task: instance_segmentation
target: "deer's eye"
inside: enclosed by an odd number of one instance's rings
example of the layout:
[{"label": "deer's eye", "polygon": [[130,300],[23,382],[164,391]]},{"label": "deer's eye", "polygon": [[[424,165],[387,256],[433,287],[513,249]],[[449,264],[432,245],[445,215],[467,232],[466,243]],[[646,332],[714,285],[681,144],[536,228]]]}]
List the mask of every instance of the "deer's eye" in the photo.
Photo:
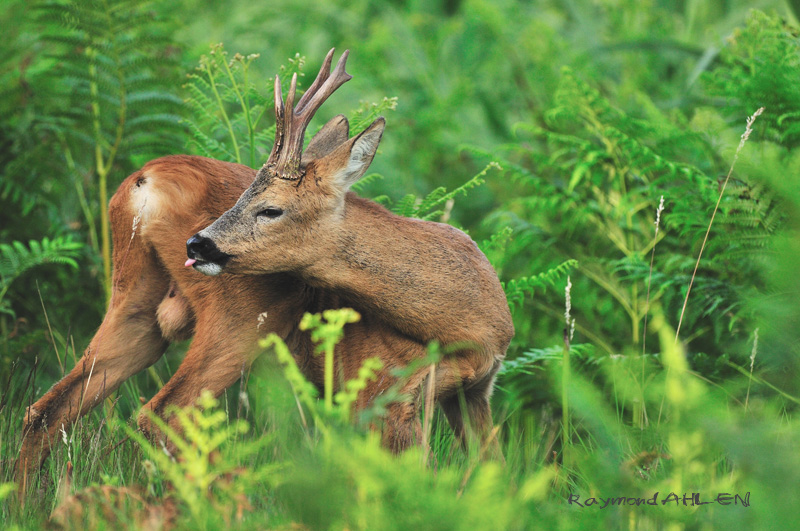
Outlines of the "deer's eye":
[{"label": "deer's eye", "polygon": [[257,213],[257,217],[261,218],[274,219],[278,218],[282,215],[284,211],[280,208],[276,207],[267,207]]}]

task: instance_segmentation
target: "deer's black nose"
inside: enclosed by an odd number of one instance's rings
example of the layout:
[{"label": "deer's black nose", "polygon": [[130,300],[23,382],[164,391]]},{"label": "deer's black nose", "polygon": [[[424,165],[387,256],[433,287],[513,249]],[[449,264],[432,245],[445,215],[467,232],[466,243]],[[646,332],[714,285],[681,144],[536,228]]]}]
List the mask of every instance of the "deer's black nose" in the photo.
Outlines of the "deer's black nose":
[{"label": "deer's black nose", "polygon": [[209,238],[201,235],[197,233],[187,240],[187,254],[188,258],[205,262],[209,262],[224,265],[232,256],[219,250],[215,243]]}]

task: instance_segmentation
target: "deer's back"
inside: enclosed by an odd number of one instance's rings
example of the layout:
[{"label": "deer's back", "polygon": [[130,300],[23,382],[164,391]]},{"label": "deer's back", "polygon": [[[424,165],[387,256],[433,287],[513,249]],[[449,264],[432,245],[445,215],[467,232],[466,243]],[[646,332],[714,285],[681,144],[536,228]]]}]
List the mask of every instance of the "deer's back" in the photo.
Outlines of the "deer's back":
[{"label": "deer's back", "polygon": [[[294,275],[276,274],[249,276],[225,275],[210,278],[185,267],[187,239],[229,209],[253,180],[254,170],[245,166],[201,157],[180,155],[160,158],[152,161],[123,181],[110,203],[115,241],[115,268],[128,268],[135,257],[123,253],[136,218],[136,233],[156,255],[170,281],[170,293],[162,294],[166,301],[175,301],[171,317],[193,320],[195,329],[211,329],[223,351],[226,344],[235,343],[242,348],[256,349],[257,339],[274,331],[287,342],[302,370],[313,383],[321,386],[323,370],[321,357],[314,355],[309,333],[298,330],[298,324],[305,311],[318,312],[328,308],[351,307],[363,314],[360,322],[349,325],[344,339],[337,348],[345,379],[355,378],[365,358],[373,356],[381,358],[385,366],[404,366],[425,354],[425,346],[375,317],[354,298],[328,290],[313,288]],[[183,298],[187,307],[180,307]]]},{"label": "deer's back", "polygon": [[341,285],[353,286],[350,294],[379,314],[383,315],[399,329],[426,343],[435,339],[445,343],[473,342],[498,359],[504,355],[514,332],[506,297],[495,270],[471,238],[459,229],[446,224],[397,216],[376,203],[349,192],[346,204],[345,227],[357,225],[354,230],[344,231],[340,237],[340,250],[330,265],[323,263],[326,275],[330,277],[329,267],[342,267]]}]

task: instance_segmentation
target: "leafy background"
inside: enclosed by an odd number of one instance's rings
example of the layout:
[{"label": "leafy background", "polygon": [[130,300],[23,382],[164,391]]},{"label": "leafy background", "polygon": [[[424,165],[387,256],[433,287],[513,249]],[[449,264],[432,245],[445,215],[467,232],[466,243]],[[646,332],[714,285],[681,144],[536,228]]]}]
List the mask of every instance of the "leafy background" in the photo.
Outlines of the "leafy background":
[{"label": "leafy background", "polygon": [[[144,526],[144,511],[167,510],[161,500],[173,500],[177,526],[396,528],[665,527],[783,528],[793,521],[792,493],[800,492],[798,452],[798,264],[799,254],[800,36],[794,2],[611,1],[342,1],[278,3],[110,0],[31,2],[6,0],[0,18],[5,35],[0,44],[0,409],[0,483],[9,481],[21,437],[22,410],[72,367],[104,315],[110,252],[105,205],[121,180],[152,158],[169,153],[201,154],[258,166],[272,145],[271,76],[300,72],[306,84],[329,47],[352,50],[348,69],[356,77],[321,109],[311,129],[343,111],[358,129],[378,113],[387,116],[388,132],[360,192],[405,215],[443,219],[466,230],[481,246],[503,279],[518,330],[498,380],[494,407],[506,464],[488,463],[454,448],[445,423],[435,415],[430,439],[431,465],[416,452],[394,459],[383,453],[363,426],[331,419],[310,399],[303,406],[317,421],[308,427],[293,403],[304,387],[268,353],[248,383],[191,414],[211,418],[192,444],[215,439],[225,457],[206,484],[195,467],[209,466],[208,453],[176,470],[128,428],[140,405],[176,368],[187,345],[174,345],[159,364],[125,384],[115,397],[73,428],[45,466],[34,500],[21,509],[11,493],[0,489],[0,513],[9,526],[38,528],[70,492],[105,500],[114,488],[144,506],[81,517]],[[576,508],[567,496],[646,496],[668,492],[751,492],[751,506]],[[683,316],[681,311],[701,244],[749,115],[764,106],[724,192]],[[575,331],[568,350],[563,343],[565,289],[569,274]],[[176,493],[165,486],[178,476],[198,490]],[[253,474],[227,483],[221,479],[243,465]],[[656,240],[654,221],[661,196],[665,201]],[[68,488],[64,480],[68,460],[75,471]]]}]

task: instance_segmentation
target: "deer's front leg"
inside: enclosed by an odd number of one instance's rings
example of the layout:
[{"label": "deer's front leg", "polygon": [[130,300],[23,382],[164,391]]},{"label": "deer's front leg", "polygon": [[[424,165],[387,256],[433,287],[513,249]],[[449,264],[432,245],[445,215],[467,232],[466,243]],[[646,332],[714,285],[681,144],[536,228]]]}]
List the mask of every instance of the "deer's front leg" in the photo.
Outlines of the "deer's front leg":
[{"label": "deer's front leg", "polygon": [[170,450],[174,447],[173,443],[165,438],[150,417],[151,413],[163,418],[171,428],[180,433],[180,427],[175,416],[169,414],[168,406],[183,408],[195,405],[202,392],[208,389],[216,398],[237,381],[252,362],[256,344],[256,335],[251,333],[238,333],[235,328],[226,329],[211,325],[198,323],[194,339],[183,361],[175,373],[159,392],[143,407],[138,419],[139,428],[150,440],[162,440]]}]

